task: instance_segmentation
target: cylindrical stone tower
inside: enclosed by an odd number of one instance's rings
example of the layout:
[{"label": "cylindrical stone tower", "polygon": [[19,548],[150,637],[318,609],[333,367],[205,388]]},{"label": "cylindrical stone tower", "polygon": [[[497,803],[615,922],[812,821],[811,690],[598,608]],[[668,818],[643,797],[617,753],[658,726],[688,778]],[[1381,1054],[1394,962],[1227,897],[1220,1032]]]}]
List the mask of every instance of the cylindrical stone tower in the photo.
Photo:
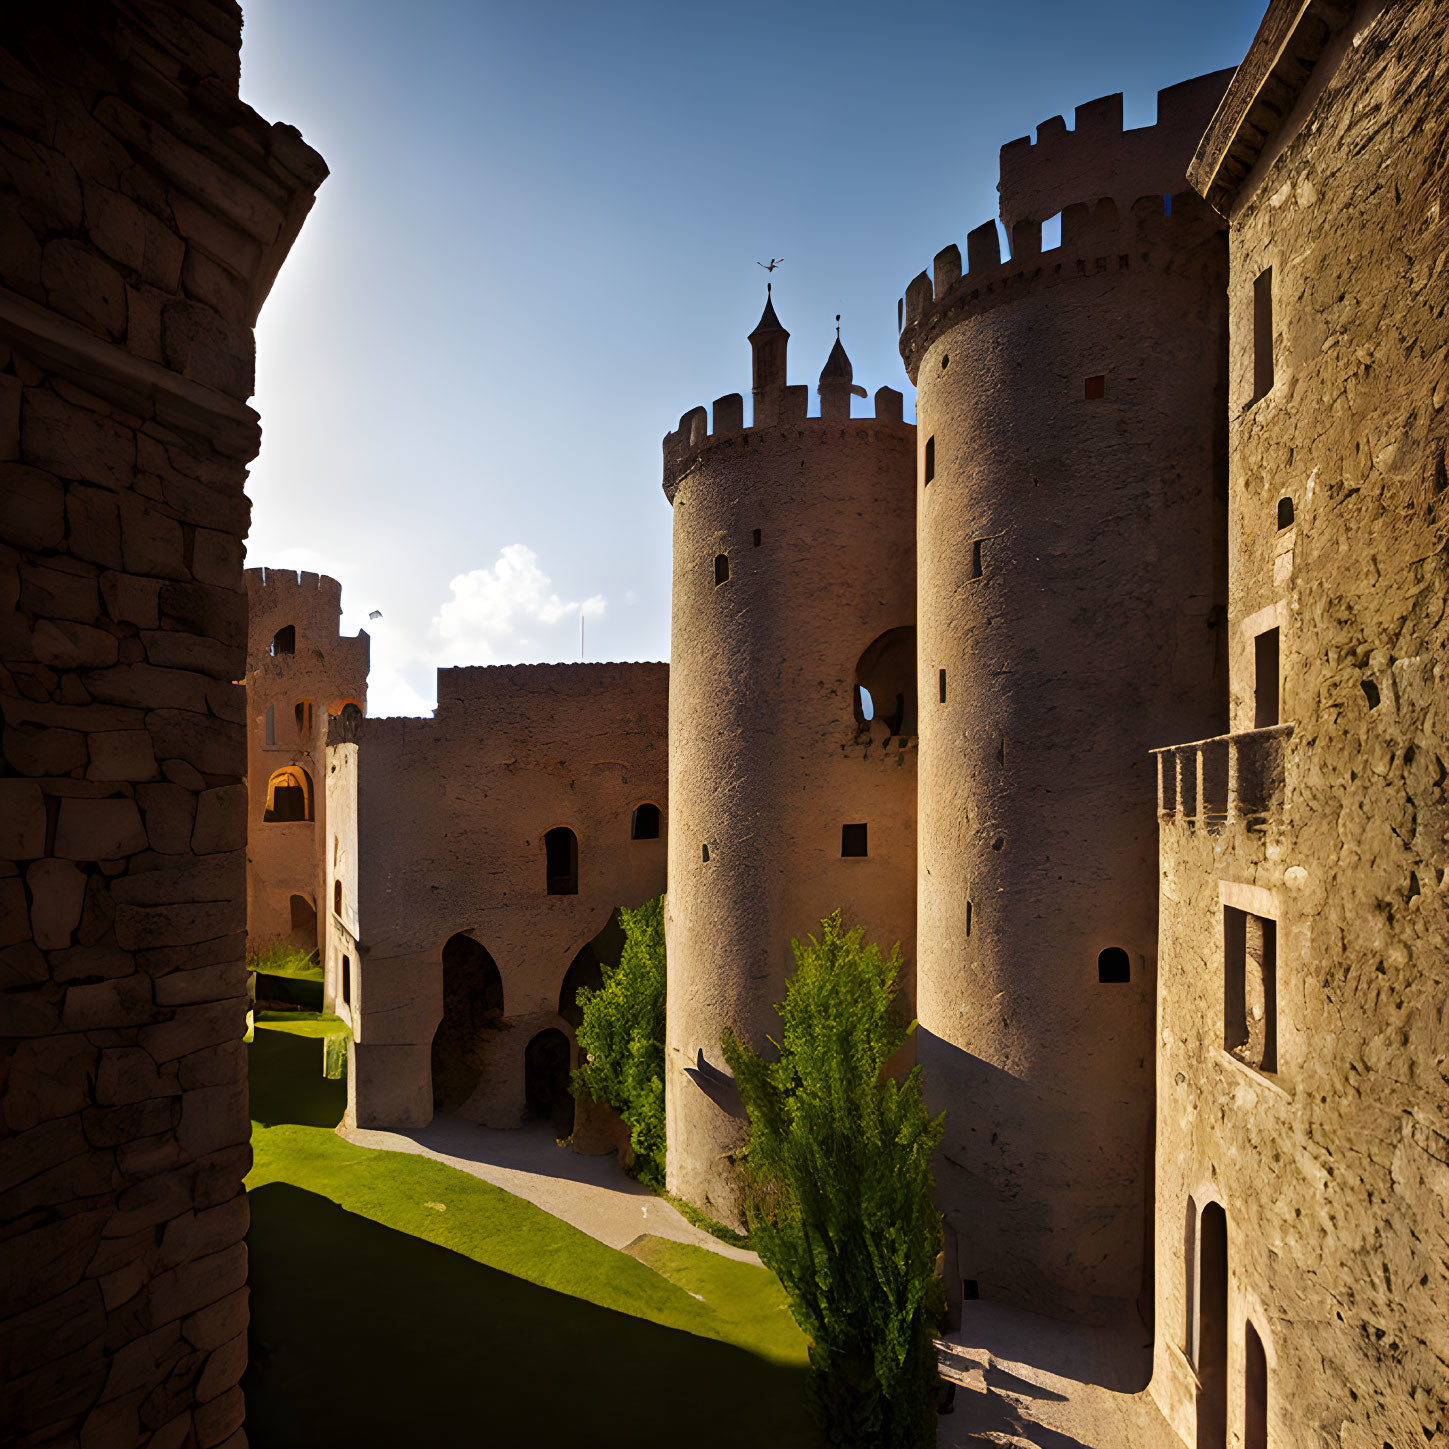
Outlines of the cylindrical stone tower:
[{"label": "cylindrical stone tower", "polygon": [[[967,274],[953,246],[909,287],[900,349],[917,391],[921,468],[918,502],[920,727],[919,1044],[931,1106],[948,1114],[936,1171],[955,1293],[997,1298],[1058,1316],[1107,1319],[1142,1289],[1151,1191],[1157,880],[1153,746],[1225,728],[1224,570],[1225,242],[1217,220],[1180,179],[1227,80],[1226,72],[1162,92],[1157,127],[1122,133],[1120,95],[1078,109],[1073,133],[1058,118],[1002,151],[1001,207],[1014,255],[1002,263],[994,221],[970,234]],[[1061,210],[1061,248],[1041,251],[1041,221]]]},{"label": "cylindrical stone tower", "polygon": [[668,867],[667,1166],[669,1188],[722,1220],[735,1220],[738,1204],[730,1158],[746,1134],[708,1068],[722,1069],[721,1038],[727,1027],[759,1046],[779,1027],[774,1011],[793,963],[790,941],[807,937],[836,908],[885,949],[899,941],[910,987],[915,946],[915,429],[902,421],[902,397],[887,387],[875,394],[875,418],[851,418],[852,369],[838,338],[819,381],[821,417],[807,417],[808,387],[786,385],[786,334],[769,301],[754,334],[754,415],[747,429],[738,393],[715,401],[712,433],[705,408],[694,409],[664,441],[664,486],[675,512],[669,747],[671,814]]}]

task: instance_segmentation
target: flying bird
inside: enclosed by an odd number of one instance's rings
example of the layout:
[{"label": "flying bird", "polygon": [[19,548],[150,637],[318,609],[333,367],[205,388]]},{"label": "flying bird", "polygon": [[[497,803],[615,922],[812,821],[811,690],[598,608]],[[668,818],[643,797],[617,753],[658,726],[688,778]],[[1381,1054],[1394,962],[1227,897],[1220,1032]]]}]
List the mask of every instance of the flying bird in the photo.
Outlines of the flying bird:
[{"label": "flying bird", "polygon": [[758,265],[767,270],[767,272],[771,272],[784,261],[783,257],[778,258],[772,257],[768,264],[757,262]]}]

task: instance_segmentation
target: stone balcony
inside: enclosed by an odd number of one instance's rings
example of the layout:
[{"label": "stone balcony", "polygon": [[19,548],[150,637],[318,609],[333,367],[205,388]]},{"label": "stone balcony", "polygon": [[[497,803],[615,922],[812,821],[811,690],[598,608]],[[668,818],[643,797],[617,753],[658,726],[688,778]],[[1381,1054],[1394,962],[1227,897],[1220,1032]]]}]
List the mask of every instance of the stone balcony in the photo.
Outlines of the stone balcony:
[{"label": "stone balcony", "polygon": [[1157,760],[1158,817],[1160,822],[1181,821],[1190,828],[1220,831],[1226,826],[1242,825],[1251,830],[1263,828],[1282,801],[1286,742],[1293,732],[1293,724],[1281,724],[1154,750]]}]

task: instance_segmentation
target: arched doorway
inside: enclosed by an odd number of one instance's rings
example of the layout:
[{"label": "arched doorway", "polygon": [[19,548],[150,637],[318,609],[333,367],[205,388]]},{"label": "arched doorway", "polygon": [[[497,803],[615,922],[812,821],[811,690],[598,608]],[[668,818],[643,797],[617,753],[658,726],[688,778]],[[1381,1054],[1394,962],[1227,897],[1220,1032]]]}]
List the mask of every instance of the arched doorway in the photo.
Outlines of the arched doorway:
[{"label": "arched doorway", "polygon": [[434,1112],[456,1111],[474,1092],[483,1078],[491,1035],[503,1025],[504,995],[500,972],[488,951],[467,933],[457,933],[448,940],[442,951],[443,983],[443,1017],[433,1037],[431,1052]]},{"label": "arched doorway", "polygon": [[1226,1215],[1220,1203],[1208,1202],[1202,1211],[1199,1256],[1199,1308],[1196,1365],[1200,1387],[1197,1406],[1197,1449],[1225,1449],[1227,1418],[1228,1287],[1228,1249]]},{"label": "arched doorway", "polygon": [[858,726],[863,728],[868,720],[881,719],[891,736],[910,737],[918,733],[918,717],[916,679],[916,632],[914,626],[903,626],[886,631],[869,645],[857,661],[855,708]]},{"label": "arched doorway", "polygon": [[616,909],[598,934],[578,951],[564,977],[559,996],[558,1013],[577,1030],[582,1020],[582,1011],[576,1002],[580,987],[599,988],[603,983],[603,966],[617,966],[625,943],[625,935]]},{"label": "arched doorway", "polygon": [[525,1098],[527,1114],[530,1118],[549,1121],[557,1137],[569,1136],[573,1127],[574,1106],[569,1087],[571,1064],[571,1047],[568,1037],[558,1028],[547,1028],[532,1039],[525,1048]]},{"label": "arched doorway", "polygon": [[1245,1449],[1268,1449],[1267,1413],[1268,1407],[1268,1368],[1264,1345],[1253,1323],[1248,1321],[1245,1332]]},{"label": "arched doorway", "polygon": [[318,946],[317,913],[312,901],[306,896],[298,893],[291,893],[289,903],[290,932],[289,937],[290,944],[309,953],[315,952]]},{"label": "arched doorway", "polygon": [[282,823],[311,822],[314,817],[313,785],[310,775],[302,766],[292,765],[275,770],[269,778],[264,813],[264,823]]},{"label": "arched doorway", "polygon": [[578,894],[578,844],[576,835],[570,828],[561,826],[548,831],[544,838],[546,857],[547,894]]}]

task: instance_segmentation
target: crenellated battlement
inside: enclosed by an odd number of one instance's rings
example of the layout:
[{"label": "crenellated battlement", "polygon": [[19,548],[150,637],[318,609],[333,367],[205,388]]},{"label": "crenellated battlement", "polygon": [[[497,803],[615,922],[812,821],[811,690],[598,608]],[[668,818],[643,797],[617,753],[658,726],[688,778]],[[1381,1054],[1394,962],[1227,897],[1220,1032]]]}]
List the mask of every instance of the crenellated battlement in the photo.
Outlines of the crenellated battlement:
[{"label": "crenellated battlement", "polygon": [[1084,103],[1074,110],[1074,129],[1069,130],[1060,114],[1040,123],[1035,138],[1021,137],[1002,146],[1000,156],[1000,216],[1010,234],[1022,220],[1041,221],[1086,196],[1110,197],[1122,208],[1137,196],[1173,194],[1183,187],[1187,167],[1234,74],[1230,68],[1185,81],[1157,92],[1157,122],[1152,126],[1123,130],[1123,94],[1117,93]]},{"label": "crenellated battlement", "polygon": [[672,504],[680,480],[704,450],[717,446],[762,446],[770,439],[797,439],[807,429],[817,430],[821,436],[855,437],[867,441],[878,435],[882,424],[899,434],[914,427],[903,420],[904,395],[885,385],[874,393],[874,417],[828,418],[808,415],[810,388],[802,383],[778,389],[778,408],[773,422],[745,427],[743,395],[736,393],[717,398],[713,404],[713,428],[710,409],[700,405],[683,414],[676,429],[666,434],[663,441],[664,491]]},{"label": "crenellated battlement", "polygon": [[1184,254],[1221,229],[1221,220],[1194,192],[1186,191],[1167,197],[1156,193],[1139,196],[1124,214],[1110,195],[1075,203],[1061,210],[1061,245],[1042,251],[1040,221],[1020,219],[1011,231],[1011,256],[1002,260],[997,223],[989,220],[968,233],[966,265],[955,243],[937,253],[931,272],[923,271],[913,279],[898,307],[901,356],[914,384],[921,359],[935,338],[962,318],[1055,286],[1097,275],[1179,264]]},{"label": "crenellated battlement", "polygon": [[270,599],[285,594],[318,595],[335,599],[340,613],[341,583],[332,577],[308,571],[257,567],[244,570],[249,590],[266,590]]}]

